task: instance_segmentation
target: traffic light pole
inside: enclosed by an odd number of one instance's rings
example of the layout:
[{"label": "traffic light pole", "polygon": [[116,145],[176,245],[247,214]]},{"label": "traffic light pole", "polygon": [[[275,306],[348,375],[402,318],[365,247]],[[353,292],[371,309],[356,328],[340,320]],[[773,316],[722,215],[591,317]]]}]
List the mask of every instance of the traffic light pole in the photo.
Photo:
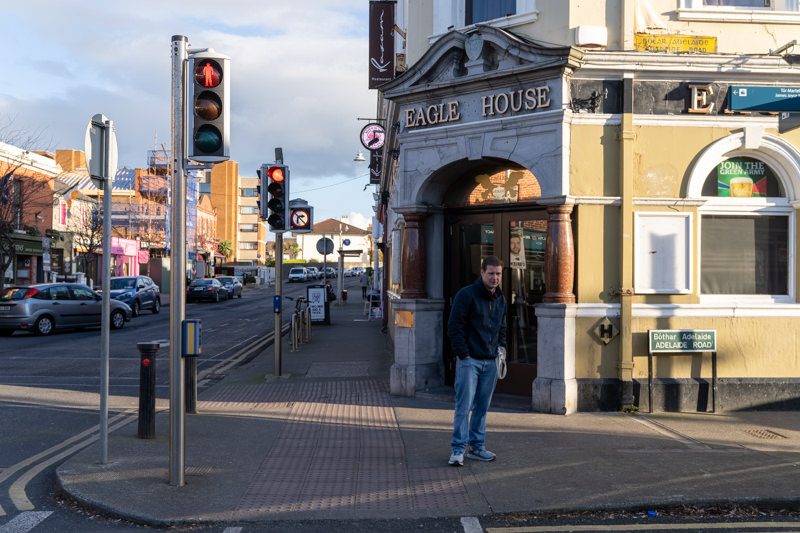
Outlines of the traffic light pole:
[{"label": "traffic light pole", "polygon": [[171,268],[170,277],[170,376],[169,414],[170,420],[169,443],[169,483],[174,486],[183,486],[185,482],[185,428],[184,361],[182,355],[182,324],[185,318],[185,280],[186,246],[185,239],[186,217],[185,142],[185,133],[186,63],[188,56],[187,45],[189,40],[185,36],[177,35],[172,37],[172,153],[170,245]]},{"label": "traffic light pole", "polygon": [[[275,233],[275,251],[276,255],[275,264],[275,273],[276,277],[275,286],[275,294],[280,304],[275,313],[274,336],[274,373],[276,377],[282,377],[282,299],[282,277],[283,255],[283,232]],[[283,164],[283,157],[282,148],[276,146],[275,151],[275,161],[279,164]],[[288,191],[285,201],[288,202]]]}]

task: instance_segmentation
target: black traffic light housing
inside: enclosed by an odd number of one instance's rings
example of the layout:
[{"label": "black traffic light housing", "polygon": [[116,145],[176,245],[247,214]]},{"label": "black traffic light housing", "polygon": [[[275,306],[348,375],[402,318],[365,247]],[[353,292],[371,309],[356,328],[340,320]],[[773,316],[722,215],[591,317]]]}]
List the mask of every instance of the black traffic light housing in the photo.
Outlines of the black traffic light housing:
[{"label": "black traffic light housing", "polygon": [[[266,205],[267,209],[266,218],[271,232],[278,233],[290,231],[288,198],[289,194],[289,171],[288,166],[282,164],[262,165],[262,169],[266,168],[267,183],[266,190],[268,198]],[[264,192],[264,188],[262,188],[262,195]]]},{"label": "black traffic light housing", "polygon": [[230,107],[229,98],[230,94],[229,57],[212,51],[189,54],[189,80],[186,142],[187,146],[187,158],[202,163],[215,163],[230,160],[229,126],[230,122]]}]

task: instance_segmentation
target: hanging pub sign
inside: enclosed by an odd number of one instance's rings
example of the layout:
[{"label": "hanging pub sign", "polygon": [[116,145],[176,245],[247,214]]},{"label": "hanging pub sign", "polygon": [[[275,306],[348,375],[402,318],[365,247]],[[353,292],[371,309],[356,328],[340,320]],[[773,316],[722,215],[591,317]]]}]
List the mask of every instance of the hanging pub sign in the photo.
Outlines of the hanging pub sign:
[{"label": "hanging pub sign", "polygon": [[373,89],[393,79],[395,74],[395,57],[393,29],[395,23],[394,19],[395,1],[371,1],[369,11],[369,83],[368,88]]},{"label": "hanging pub sign", "polygon": [[381,184],[381,173],[382,153],[378,151],[370,151],[370,162],[369,166],[370,178],[369,184]]},{"label": "hanging pub sign", "polygon": [[767,167],[765,163],[756,159],[743,157],[727,159],[719,164],[717,168],[718,184],[718,197],[767,197]]}]

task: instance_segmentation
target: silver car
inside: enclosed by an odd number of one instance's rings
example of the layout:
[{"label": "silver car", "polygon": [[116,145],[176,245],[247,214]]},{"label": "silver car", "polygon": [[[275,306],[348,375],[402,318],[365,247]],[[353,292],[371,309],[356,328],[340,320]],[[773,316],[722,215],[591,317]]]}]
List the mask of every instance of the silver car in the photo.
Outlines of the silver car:
[{"label": "silver car", "polygon": [[[15,330],[30,331],[37,335],[48,335],[58,329],[80,328],[101,325],[102,305],[102,297],[86,285],[71,283],[47,283],[28,286],[14,286],[5,288],[0,295],[0,336],[10,336]],[[110,328],[120,330],[132,315],[131,309],[126,303],[110,299]]]}]

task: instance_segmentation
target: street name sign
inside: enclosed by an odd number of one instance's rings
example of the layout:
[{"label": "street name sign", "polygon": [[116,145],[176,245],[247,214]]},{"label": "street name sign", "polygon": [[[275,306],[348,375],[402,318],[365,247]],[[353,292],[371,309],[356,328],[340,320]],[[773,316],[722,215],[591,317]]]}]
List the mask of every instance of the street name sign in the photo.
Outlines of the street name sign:
[{"label": "street name sign", "polygon": [[649,354],[659,353],[690,352],[716,352],[716,330],[648,330]]},{"label": "street name sign", "polygon": [[771,87],[755,86],[729,86],[728,108],[733,111],[762,111],[769,112],[792,111],[800,112],[800,87],[782,86]]}]

